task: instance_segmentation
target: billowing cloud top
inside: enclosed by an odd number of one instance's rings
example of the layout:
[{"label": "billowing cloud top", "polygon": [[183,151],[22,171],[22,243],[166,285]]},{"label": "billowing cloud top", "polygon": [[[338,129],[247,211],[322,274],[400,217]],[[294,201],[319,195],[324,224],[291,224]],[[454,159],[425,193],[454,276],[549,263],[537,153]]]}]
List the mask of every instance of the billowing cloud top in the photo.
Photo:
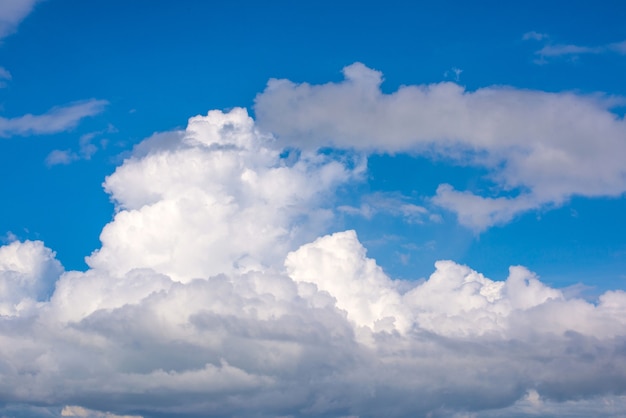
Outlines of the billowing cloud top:
[{"label": "billowing cloud top", "polygon": [[592,196],[616,196],[626,192],[626,171],[622,156],[626,154],[626,125],[623,118],[611,112],[611,107],[621,102],[614,98],[566,93],[552,93],[495,86],[472,91],[452,82],[404,86],[391,94],[381,92],[382,74],[359,63],[344,68],[345,81],[321,85],[297,84],[287,80],[270,80],[265,91],[257,96],[255,110],[260,126],[278,135],[278,139],[305,147],[329,146],[379,152],[435,153],[461,163],[485,167],[502,192],[517,191],[514,198],[477,196],[466,192],[460,192],[445,184],[438,189],[434,202],[457,213],[460,222],[479,231],[495,224],[508,221],[517,213],[549,204],[558,204],[573,195]]},{"label": "billowing cloud top", "polygon": [[[439,261],[429,279],[416,282],[393,280],[367,255],[354,230],[324,235],[333,213],[332,191],[363,175],[363,163],[327,153],[282,151],[271,136],[262,134],[242,108],[225,113],[215,111],[191,119],[185,131],[160,134],[146,140],[104,183],[117,205],[117,214],[101,233],[102,248],[89,257],[89,271],[63,271],[53,252],[38,242],[15,242],[0,248],[0,398],[14,410],[22,404],[29,416],[455,416],[502,414],[532,415],[553,413],[572,416],[578,408],[593,408],[596,415],[619,416],[626,386],[626,293],[617,290],[603,294],[595,304],[565,297],[563,293],[544,284],[524,267],[511,267],[507,281],[497,282],[453,261]],[[352,84],[338,87],[375,95],[380,76],[357,65],[346,71]]]}]

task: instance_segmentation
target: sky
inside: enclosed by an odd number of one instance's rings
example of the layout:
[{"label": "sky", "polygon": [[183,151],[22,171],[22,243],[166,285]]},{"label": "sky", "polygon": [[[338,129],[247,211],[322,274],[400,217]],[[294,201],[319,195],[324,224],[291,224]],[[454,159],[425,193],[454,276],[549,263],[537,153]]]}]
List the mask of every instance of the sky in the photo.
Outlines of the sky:
[{"label": "sky", "polygon": [[626,407],[626,160],[626,44],[625,7],[620,1],[434,2],[225,2],[145,0],[0,0],[0,417],[440,417],[621,417]]}]

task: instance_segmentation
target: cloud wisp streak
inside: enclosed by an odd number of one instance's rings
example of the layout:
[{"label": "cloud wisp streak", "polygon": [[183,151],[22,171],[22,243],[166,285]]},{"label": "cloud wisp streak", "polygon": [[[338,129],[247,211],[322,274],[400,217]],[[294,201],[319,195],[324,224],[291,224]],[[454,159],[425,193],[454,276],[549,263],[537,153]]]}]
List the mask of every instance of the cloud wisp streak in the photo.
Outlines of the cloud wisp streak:
[{"label": "cloud wisp streak", "polygon": [[477,231],[509,220],[518,213],[548,205],[558,205],[572,196],[618,196],[626,191],[626,172],[620,155],[626,155],[626,125],[623,119],[610,111],[616,99],[570,93],[551,93],[497,86],[468,91],[458,84],[447,82],[425,85],[402,86],[395,92],[388,94],[381,92],[382,74],[359,63],[344,68],[345,81],[318,85],[273,79],[256,99],[255,111],[261,127],[277,134],[279,141],[315,148],[327,146],[376,153],[408,152],[443,157],[458,164],[486,168],[502,194],[514,195],[513,199],[500,196],[478,196],[441,185],[433,202],[458,213],[460,222]]},{"label": "cloud wisp streak", "polygon": [[[626,54],[626,41],[621,41],[595,46],[589,46],[574,44],[561,44],[548,42],[540,49],[534,53],[539,57],[535,62],[538,64],[545,64],[550,59],[558,57],[568,57],[575,58],[581,55],[594,55],[610,53],[615,53],[621,55]],[[532,31],[524,34],[522,40],[543,41],[550,38],[547,34]]]},{"label": "cloud wisp streak", "polygon": [[564,295],[521,266],[511,266],[506,282],[492,281],[469,267],[441,260],[428,280],[413,282],[393,280],[367,254],[354,231],[327,233],[334,212],[333,197],[337,189],[362,178],[364,166],[358,161],[307,150],[287,158],[274,138],[261,132],[242,108],[192,118],[184,131],[165,133],[147,139],[104,183],[118,209],[114,218],[102,231],[102,247],[88,258],[89,271],[64,271],[52,252],[39,241],[14,242],[0,248],[0,397],[9,409],[28,404],[31,416],[203,416],[362,416],[481,416],[510,410],[523,417],[554,412],[562,416],[582,404],[594,407],[595,416],[616,416],[614,405],[622,403],[626,388],[626,292],[606,291],[595,304]]},{"label": "cloud wisp streak", "polygon": [[32,11],[37,3],[42,0],[3,0],[0,6],[0,41],[9,35],[15,32],[20,22],[26,18]]},{"label": "cloud wisp streak", "polygon": [[91,99],[91,100],[80,101],[63,106],[54,107],[44,114],[36,115],[29,114],[17,117],[11,118],[0,117],[0,137],[23,136],[50,134],[61,132],[73,128],[84,118],[96,115],[103,111],[108,102],[104,100]]}]

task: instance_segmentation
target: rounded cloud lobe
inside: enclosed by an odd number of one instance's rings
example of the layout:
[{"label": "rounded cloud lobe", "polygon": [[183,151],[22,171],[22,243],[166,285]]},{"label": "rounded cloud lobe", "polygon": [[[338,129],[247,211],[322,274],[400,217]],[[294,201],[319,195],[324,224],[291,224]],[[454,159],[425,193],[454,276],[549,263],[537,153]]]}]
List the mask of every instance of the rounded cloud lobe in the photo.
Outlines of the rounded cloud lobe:
[{"label": "rounded cloud lobe", "polygon": [[[54,253],[39,242],[15,242],[0,248],[0,398],[11,415],[20,405],[31,416],[453,416],[514,413],[519,416],[543,414],[572,415],[581,404],[595,406],[596,415],[618,416],[626,388],[626,293],[619,291],[607,292],[595,303],[570,298],[548,286],[523,267],[512,267],[507,280],[499,283],[453,261],[439,261],[429,279],[415,282],[393,280],[367,255],[354,230],[325,235],[333,218],[332,198],[337,189],[364,175],[362,161],[316,152],[283,153],[271,136],[261,134],[242,108],[191,118],[187,130],[151,137],[104,182],[118,208],[114,219],[102,230],[102,247],[88,258],[90,270],[64,272]],[[376,85],[376,79],[365,77],[362,82]]]}]

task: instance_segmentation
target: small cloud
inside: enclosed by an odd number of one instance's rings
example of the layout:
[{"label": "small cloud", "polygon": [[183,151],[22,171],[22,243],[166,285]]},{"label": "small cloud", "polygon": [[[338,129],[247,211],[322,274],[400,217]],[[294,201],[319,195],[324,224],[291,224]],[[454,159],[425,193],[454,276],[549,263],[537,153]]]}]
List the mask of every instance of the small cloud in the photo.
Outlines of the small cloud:
[{"label": "small cloud", "polygon": [[0,242],[3,244],[8,244],[18,240],[18,239],[17,235],[10,231],[8,231],[5,235],[1,236],[0,237]]},{"label": "small cloud", "polygon": [[5,67],[0,67],[0,88],[3,88],[7,86],[7,82],[11,80],[12,76],[9,71],[4,68]]},{"label": "small cloud", "polygon": [[347,205],[342,205],[337,208],[339,211],[349,215],[356,216],[360,216],[365,218],[369,220],[373,217],[376,212],[376,210],[367,204],[361,204],[360,208]]},{"label": "small cloud", "polygon": [[424,218],[429,212],[426,208],[408,202],[408,197],[398,193],[385,193],[377,192],[363,197],[359,207],[345,205],[336,208],[341,212],[354,216],[361,216],[369,220],[378,214],[384,214],[401,217],[410,223],[423,223]]},{"label": "small cloud", "polygon": [[444,73],[444,77],[448,78],[452,78],[453,80],[457,82],[460,80],[460,76],[463,71],[464,70],[454,67],[452,69],[448,70]]},{"label": "small cloud", "polygon": [[90,160],[93,155],[98,151],[98,147],[91,142],[92,138],[98,134],[96,133],[90,133],[82,136],[79,140],[79,146],[80,148],[79,153],[81,158],[86,160]]},{"label": "small cloud", "polygon": [[[50,153],[46,159],[46,163],[49,167],[61,164],[66,165],[79,160],[90,160],[100,148],[92,141],[100,135],[107,133],[117,132],[117,130],[114,126],[110,125],[105,130],[97,131],[84,134],[79,139],[79,148],[77,151],[67,150],[55,150]],[[105,149],[109,142],[109,139],[104,138],[97,141],[101,149]]]},{"label": "small cloud", "polygon": [[[609,53],[616,53],[622,55],[626,54],[626,41],[612,43],[596,46],[589,46],[573,44],[549,44],[545,45],[535,53],[538,57],[534,62],[538,64],[546,64],[548,58],[563,57],[569,57],[574,60],[578,58],[581,55],[595,55]],[[541,40],[538,38],[532,38],[534,39]]]},{"label": "small cloud", "polygon": [[11,118],[0,117],[0,137],[22,136],[50,134],[66,131],[76,126],[83,118],[93,116],[102,112],[108,103],[106,100],[89,100],[72,103],[68,105],[53,108],[44,114],[38,115],[27,114],[19,117]]},{"label": "small cloud", "polygon": [[593,54],[597,54],[601,53],[605,51],[605,47],[589,47],[571,44],[560,44],[555,45],[547,45],[535,53],[544,57],[552,57],[570,55]]},{"label": "small cloud", "polygon": [[523,40],[534,40],[539,41],[545,39],[549,37],[547,34],[534,31],[532,31],[525,33],[522,37]]},{"label": "small cloud", "polygon": [[80,159],[80,156],[70,150],[54,150],[50,152],[46,158],[45,162],[48,167],[51,167],[57,165],[67,165],[71,163]]}]

